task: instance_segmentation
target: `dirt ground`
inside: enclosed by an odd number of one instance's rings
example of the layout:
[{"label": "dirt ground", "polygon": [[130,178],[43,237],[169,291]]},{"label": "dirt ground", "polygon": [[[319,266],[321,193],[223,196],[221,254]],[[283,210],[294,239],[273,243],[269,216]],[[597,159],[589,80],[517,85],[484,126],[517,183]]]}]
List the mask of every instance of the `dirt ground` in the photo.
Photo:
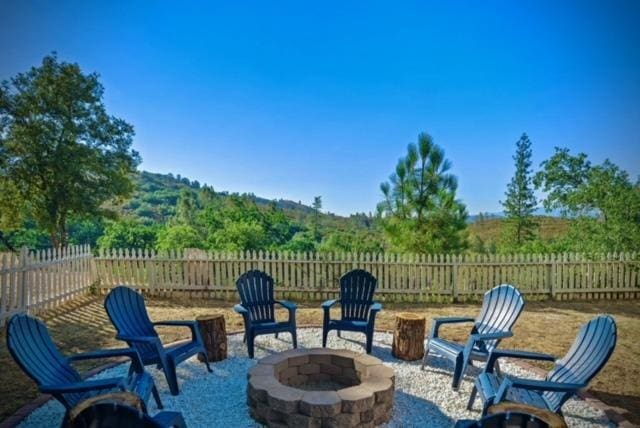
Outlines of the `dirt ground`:
[{"label": "dirt ground", "polygon": [[[529,302],[516,325],[513,338],[504,341],[502,347],[524,349],[550,353],[561,357],[569,348],[578,330],[579,326],[598,314],[607,313],[614,315],[618,325],[618,344],[613,356],[605,368],[590,384],[589,391],[605,403],[618,408],[623,415],[635,424],[640,425],[640,339],[640,301],[599,301],[595,302]],[[115,333],[102,307],[103,296],[88,296],[76,299],[57,309],[40,314],[51,330],[54,340],[66,355],[101,348],[123,347],[123,343],[114,339]],[[175,299],[148,299],[148,307],[152,320],[192,319],[197,315],[219,311],[224,313],[228,331],[242,330],[242,318],[232,311],[232,303],[223,301]],[[4,329],[0,334],[0,422],[19,408],[37,396],[35,384],[21,372],[7,352]],[[426,315],[428,332],[431,318],[441,316],[476,316],[480,305],[462,304],[385,304],[384,310],[379,315],[376,326],[383,329],[392,329],[395,314],[406,310]],[[318,302],[299,304],[297,320],[299,326],[322,324],[322,315]],[[162,328],[160,333],[164,341],[171,341],[189,336],[188,329]],[[464,341],[468,332],[468,327],[444,327],[444,336],[459,341]],[[87,370],[92,366],[78,365],[79,370]]]}]

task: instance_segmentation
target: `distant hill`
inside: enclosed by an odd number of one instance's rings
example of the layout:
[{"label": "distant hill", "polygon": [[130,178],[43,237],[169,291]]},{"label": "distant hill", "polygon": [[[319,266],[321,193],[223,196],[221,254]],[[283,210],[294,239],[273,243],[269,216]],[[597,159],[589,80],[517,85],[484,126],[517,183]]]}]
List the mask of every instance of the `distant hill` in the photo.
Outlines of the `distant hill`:
[{"label": "distant hill", "polygon": [[[177,201],[182,190],[186,189],[196,192],[203,187],[199,182],[179,175],[154,173],[146,171],[140,171],[135,178],[136,189],[131,198],[115,208],[122,214],[126,216],[137,218],[146,223],[163,223],[170,219],[175,214]],[[282,209],[288,217],[302,223],[307,223],[314,214],[314,208],[299,202],[283,199],[272,200],[249,193],[239,195],[253,199],[260,206],[266,207],[275,203],[276,207]],[[326,229],[351,230],[355,228],[370,228],[373,221],[368,215],[357,213],[348,217],[341,216],[326,212],[320,214],[321,226]],[[217,195],[224,197],[231,195],[231,193],[214,189]]]}]

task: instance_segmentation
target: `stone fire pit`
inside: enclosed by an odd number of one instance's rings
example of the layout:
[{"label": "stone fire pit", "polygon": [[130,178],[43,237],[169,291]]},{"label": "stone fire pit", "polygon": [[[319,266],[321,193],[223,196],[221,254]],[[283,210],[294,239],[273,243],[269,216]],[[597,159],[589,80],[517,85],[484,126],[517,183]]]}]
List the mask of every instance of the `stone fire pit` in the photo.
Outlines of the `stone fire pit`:
[{"label": "stone fire pit", "polygon": [[259,360],[257,365],[251,369],[248,375],[247,402],[250,408],[250,414],[256,420],[271,427],[323,427],[327,426],[344,427],[370,427],[387,422],[392,414],[394,391],[394,371],[375,357],[346,350],[316,348],[312,349],[294,349],[271,355]]}]

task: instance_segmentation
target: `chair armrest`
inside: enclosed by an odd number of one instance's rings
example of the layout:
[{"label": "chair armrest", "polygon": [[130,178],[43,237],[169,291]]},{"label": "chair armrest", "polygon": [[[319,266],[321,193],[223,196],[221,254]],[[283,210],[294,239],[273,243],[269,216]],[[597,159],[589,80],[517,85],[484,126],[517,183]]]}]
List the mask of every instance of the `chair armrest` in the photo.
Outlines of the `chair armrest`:
[{"label": "chair armrest", "polygon": [[95,390],[122,387],[123,378],[109,378],[105,379],[83,381],[70,384],[56,385],[43,385],[38,389],[43,393],[51,394],[56,393],[74,393]]},{"label": "chair armrest", "polygon": [[498,349],[494,349],[490,354],[486,365],[484,370],[485,372],[492,373],[496,361],[500,358],[513,358],[534,360],[545,361],[555,361],[557,358],[549,354],[540,353],[527,351],[513,350]]},{"label": "chair armrest", "polygon": [[433,318],[433,322],[436,323],[441,324],[456,323],[471,322],[475,321],[475,318],[471,317],[439,317],[437,318]]},{"label": "chair armrest", "polygon": [[580,390],[588,385],[582,383],[578,384],[572,383],[566,383],[550,381],[520,378],[511,379],[512,383],[512,386],[520,388],[542,391],[568,392]]},{"label": "chair armrest", "polygon": [[370,311],[374,312],[378,312],[382,310],[382,304],[378,302],[374,302],[370,307]]},{"label": "chair armrest", "polygon": [[155,336],[132,336],[128,335],[118,334],[117,336],[116,334],[116,339],[128,342],[135,342],[154,343],[160,340],[159,339],[159,338]]},{"label": "chair armrest", "polygon": [[247,309],[241,304],[236,304],[233,309],[236,313],[244,315],[248,315],[249,313]]},{"label": "chair armrest", "polygon": [[510,388],[519,388],[528,390],[543,391],[568,392],[575,392],[585,387],[587,384],[578,384],[554,382],[549,381],[506,377],[503,380],[494,398],[494,405],[504,400]]},{"label": "chair armrest", "polygon": [[144,371],[144,366],[139,354],[135,349],[129,348],[124,349],[116,349],[93,351],[74,355],[67,358],[70,362],[94,359],[111,358],[121,356],[127,357],[131,360],[131,364],[135,371],[135,372],[140,373]]},{"label": "chair armrest", "polygon": [[472,334],[470,338],[475,341],[492,340],[497,340],[512,337],[513,333],[509,331],[503,331],[505,332],[484,333],[480,333]]},{"label": "chair armrest", "polygon": [[137,351],[128,347],[123,349],[113,349],[93,351],[74,355],[67,358],[70,361],[77,361],[93,359],[110,358],[112,357],[125,356],[130,358],[134,358],[138,357]]},{"label": "chair armrest", "polygon": [[322,303],[321,307],[325,310],[327,310],[329,309],[337,303],[340,302],[340,299],[331,299]]},{"label": "chair armrest", "polygon": [[469,317],[441,317],[439,318],[435,318],[432,320],[432,324],[430,338],[437,338],[438,336],[440,327],[445,324],[462,323],[475,322],[475,318]]},{"label": "chair armrest", "polygon": [[170,321],[164,321],[154,322],[153,325],[156,326],[183,326],[192,328],[196,326],[197,322],[194,320],[174,320]]},{"label": "chair armrest", "polygon": [[297,305],[294,303],[290,301],[284,300],[275,300],[275,302],[273,302],[282,306],[290,311],[294,311],[297,309]]}]

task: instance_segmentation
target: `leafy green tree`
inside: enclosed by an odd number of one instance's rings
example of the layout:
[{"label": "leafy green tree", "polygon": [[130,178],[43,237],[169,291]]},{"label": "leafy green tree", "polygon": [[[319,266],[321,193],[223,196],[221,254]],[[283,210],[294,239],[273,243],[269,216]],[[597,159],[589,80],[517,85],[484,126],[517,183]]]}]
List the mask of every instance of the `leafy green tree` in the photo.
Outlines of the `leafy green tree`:
[{"label": "leafy green tree", "polygon": [[506,218],[506,225],[503,239],[508,247],[518,248],[523,244],[536,238],[537,226],[533,216],[537,203],[534,193],[532,180],[531,157],[532,153],[531,142],[526,134],[523,134],[516,144],[516,152],[513,158],[515,165],[515,173],[507,187],[506,200],[501,202],[505,210]]},{"label": "leafy green tree", "polygon": [[297,252],[311,252],[316,251],[317,242],[315,238],[312,233],[306,232],[297,232],[293,237],[293,238],[281,246],[280,249],[288,251]]},{"label": "leafy green tree", "polygon": [[215,249],[236,251],[241,250],[259,250],[268,248],[269,244],[267,231],[260,223],[253,221],[238,221],[226,220],[222,228],[215,231],[209,238],[210,248]]},{"label": "leafy green tree", "polygon": [[452,164],[445,158],[443,149],[433,143],[431,136],[422,132],[418,137],[418,144],[409,144],[407,156],[400,159],[395,172],[390,177],[389,181],[381,184],[381,189],[385,199],[378,206],[381,223],[393,249],[397,251],[421,253],[441,253],[460,252],[467,247],[466,222],[467,213],[464,204],[456,198],[457,180],[455,176],[449,173]]},{"label": "leafy green tree", "polygon": [[98,245],[103,248],[137,248],[152,249],[156,247],[157,233],[158,229],[158,225],[145,225],[133,220],[123,220],[121,221],[111,222],[106,228],[104,234],[98,240]]},{"label": "leafy green tree", "polygon": [[607,159],[600,165],[592,165],[584,153],[573,156],[566,148],[556,148],[555,154],[541,164],[541,169],[536,175],[534,181],[537,187],[541,188],[547,195],[543,203],[547,210],[559,209],[564,215],[573,218],[568,234],[568,238],[574,251],[600,252],[613,251],[635,251],[640,249],[640,179],[633,182],[627,173]]},{"label": "leafy green tree", "polygon": [[365,232],[343,231],[337,231],[330,233],[324,237],[319,247],[319,251],[328,252],[345,252],[368,253],[376,254],[384,251],[383,243],[373,234]]},{"label": "leafy green tree", "polygon": [[183,224],[176,224],[167,226],[159,230],[157,236],[157,249],[162,250],[176,249],[193,248],[204,248],[204,243],[200,236],[199,232],[192,226]]},{"label": "leafy green tree", "polygon": [[54,54],[45,57],[41,65],[0,83],[0,192],[0,222],[4,226],[17,226],[24,219],[34,218],[40,228],[47,231],[54,246],[66,245],[68,241],[68,222],[71,218],[98,217],[102,215],[106,201],[129,195],[133,188],[131,176],[139,162],[139,155],[131,149],[134,128],[123,120],[108,114],[102,100],[104,90],[95,73],[85,75],[77,64],[60,62]]}]

